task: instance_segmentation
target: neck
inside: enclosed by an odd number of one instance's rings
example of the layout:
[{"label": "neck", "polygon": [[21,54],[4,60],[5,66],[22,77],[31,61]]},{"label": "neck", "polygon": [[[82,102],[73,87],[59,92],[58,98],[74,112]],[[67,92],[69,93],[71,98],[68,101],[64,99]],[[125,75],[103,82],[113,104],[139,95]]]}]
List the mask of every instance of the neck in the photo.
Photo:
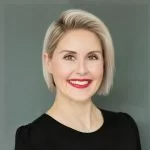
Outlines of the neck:
[{"label": "neck", "polygon": [[98,121],[99,117],[99,113],[97,108],[96,107],[93,103],[91,99],[89,100],[85,100],[84,102],[76,101],[71,100],[63,98],[59,99],[61,98],[56,97],[56,98],[52,106],[49,110],[48,113],[59,120],[64,121],[64,120],[72,123],[75,124],[80,127],[85,129],[90,130],[95,122],[96,121]]}]

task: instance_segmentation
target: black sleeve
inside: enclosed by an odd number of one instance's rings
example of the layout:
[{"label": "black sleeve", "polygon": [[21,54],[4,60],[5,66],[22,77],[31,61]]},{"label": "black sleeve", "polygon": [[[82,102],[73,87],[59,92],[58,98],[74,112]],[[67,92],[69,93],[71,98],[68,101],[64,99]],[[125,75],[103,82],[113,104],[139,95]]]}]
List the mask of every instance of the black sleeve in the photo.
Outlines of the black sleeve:
[{"label": "black sleeve", "polygon": [[31,134],[30,136],[31,132],[31,127],[28,125],[24,126],[20,126],[16,131],[15,138],[15,150],[34,150],[30,142],[31,138]]},{"label": "black sleeve", "polygon": [[126,119],[133,133],[135,140],[135,148],[136,146],[135,150],[142,150],[141,145],[139,132],[138,127],[134,119],[127,113],[122,113],[121,111],[121,113]]}]

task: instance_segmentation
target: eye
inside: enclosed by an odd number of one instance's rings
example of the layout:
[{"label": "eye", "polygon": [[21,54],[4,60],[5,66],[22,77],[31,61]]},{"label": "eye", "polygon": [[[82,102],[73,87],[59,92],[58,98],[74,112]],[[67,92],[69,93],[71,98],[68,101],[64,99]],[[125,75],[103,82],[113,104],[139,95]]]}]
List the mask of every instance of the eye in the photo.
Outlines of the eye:
[{"label": "eye", "polygon": [[90,55],[89,58],[93,60],[98,60],[98,57],[95,55]]},{"label": "eye", "polygon": [[75,60],[73,58],[75,57],[71,55],[67,55],[63,57],[63,59],[68,60]]}]

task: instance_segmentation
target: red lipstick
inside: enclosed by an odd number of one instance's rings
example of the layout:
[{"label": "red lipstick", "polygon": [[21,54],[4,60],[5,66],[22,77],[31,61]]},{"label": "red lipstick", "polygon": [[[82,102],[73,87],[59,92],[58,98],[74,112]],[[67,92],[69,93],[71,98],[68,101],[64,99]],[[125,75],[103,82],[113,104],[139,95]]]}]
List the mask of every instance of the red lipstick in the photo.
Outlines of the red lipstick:
[{"label": "red lipstick", "polygon": [[71,79],[67,81],[69,82],[68,83],[74,87],[79,88],[87,88],[90,84],[92,81],[91,79]]}]

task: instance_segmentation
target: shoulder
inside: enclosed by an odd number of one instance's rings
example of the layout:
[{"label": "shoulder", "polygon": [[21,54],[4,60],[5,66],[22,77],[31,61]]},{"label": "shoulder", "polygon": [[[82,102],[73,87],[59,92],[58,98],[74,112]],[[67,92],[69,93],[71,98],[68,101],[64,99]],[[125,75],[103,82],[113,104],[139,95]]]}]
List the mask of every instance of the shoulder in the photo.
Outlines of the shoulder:
[{"label": "shoulder", "polygon": [[16,130],[15,137],[15,150],[18,150],[23,149],[21,150],[28,149],[34,149],[35,145],[36,145],[41,142],[40,141],[42,137],[42,135],[46,133],[48,128],[46,127],[48,126],[46,122],[47,121],[45,117],[43,116],[45,115],[43,115],[39,116],[39,117],[35,119],[31,122],[30,123],[19,126]]},{"label": "shoulder", "polygon": [[20,149],[24,150],[26,149],[30,150],[33,149],[30,139],[31,138],[30,134],[31,136],[31,125],[29,124],[27,125],[23,125],[18,127],[16,131],[15,138],[15,150],[22,150]]},{"label": "shoulder", "polygon": [[130,130],[131,135],[130,133],[131,137],[133,137],[134,140],[135,138],[135,142],[140,143],[140,139],[138,125],[134,118],[130,115],[128,113],[122,112],[118,112],[118,114],[120,117],[120,121],[123,121],[125,125],[128,129],[129,132]]},{"label": "shoulder", "polygon": [[101,108],[102,114],[103,112],[105,122],[108,130],[111,130],[111,133],[115,133],[113,134],[118,137],[120,141],[123,137],[123,140],[128,141],[128,143],[132,144],[133,146],[137,148],[137,150],[141,150],[141,146],[139,132],[138,126],[135,120],[129,113],[123,112],[118,112],[102,109]]},{"label": "shoulder", "polygon": [[137,128],[137,124],[135,120],[129,113],[125,112],[117,112],[109,110],[101,109],[100,109],[102,112],[104,118],[106,122],[113,123],[111,124],[115,123],[115,124],[117,123],[119,125],[129,126],[131,128]]}]

